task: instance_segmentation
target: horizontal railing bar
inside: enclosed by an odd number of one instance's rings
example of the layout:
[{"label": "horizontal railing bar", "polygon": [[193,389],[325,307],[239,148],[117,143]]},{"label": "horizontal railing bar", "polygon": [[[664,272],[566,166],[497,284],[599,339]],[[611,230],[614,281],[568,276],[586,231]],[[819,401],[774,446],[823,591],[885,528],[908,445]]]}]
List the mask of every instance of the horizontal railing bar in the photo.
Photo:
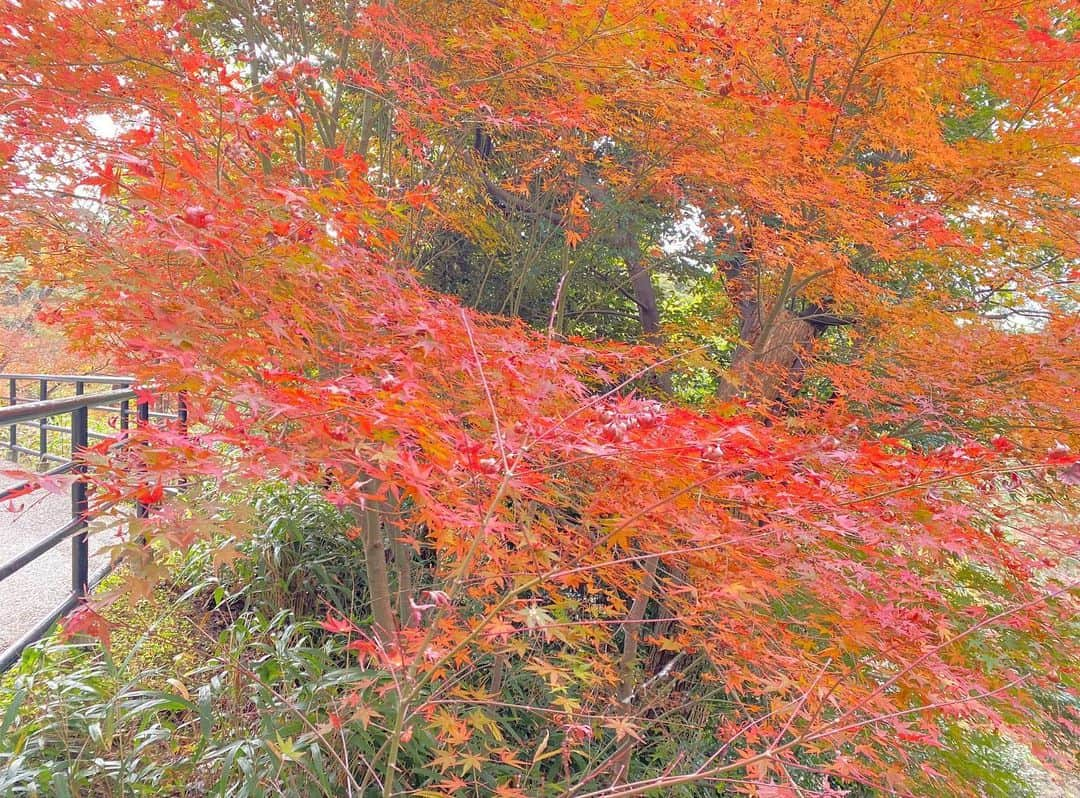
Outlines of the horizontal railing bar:
[{"label": "horizontal railing bar", "polygon": [[[172,412],[148,411],[147,415],[152,418],[165,418],[174,420],[178,418],[178,413]],[[89,409],[94,410],[110,411],[114,414],[120,412],[118,407],[103,405]],[[135,411],[134,408],[129,408],[128,412],[132,413],[134,416]]]},{"label": "horizontal railing bar", "polygon": [[22,454],[32,455],[40,457],[42,453],[37,449],[33,449],[17,444],[12,445],[10,444],[5,447],[10,451]]},{"label": "horizontal railing bar", "polygon": [[[10,397],[6,397],[0,396],[0,407],[9,407],[16,405],[24,405],[28,403],[42,401],[37,397],[18,397],[14,405],[10,402]],[[114,413],[119,412],[119,407],[110,405],[99,405],[87,408],[92,411],[109,411]],[[80,396],[94,397],[104,395],[105,392],[97,392],[99,393],[81,394]]]},{"label": "horizontal railing bar", "polygon": [[167,413],[161,412],[151,411],[147,414],[151,418],[160,418],[174,420],[178,419],[178,415],[175,413]]},{"label": "horizontal railing bar", "polygon": [[[7,397],[0,397],[0,408],[4,407],[21,406],[29,403],[42,401],[37,398],[29,398],[19,397],[17,402],[13,405]],[[114,413],[119,412],[119,407],[108,405],[101,405],[88,407],[91,412],[98,411],[106,411]],[[85,394],[77,395],[80,397],[94,397],[102,395],[104,392],[96,394]],[[62,397],[65,398],[75,398],[73,397]]]},{"label": "horizontal railing bar", "polygon": [[[42,425],[36,422],[20,422],[16,425],[7,425],[10,426],[16,426],[23,428],[38,430],[43,428],[49,431],[71,434],[71,428],[67,426],[52,424]],[[88,435],[101,439],[113,437],[118,433],[109,434],[89,431]],[[0,444],[0,449],[6,448],[4,444]]]},{"label": "horizontal railing bar", "polygon": [[0,426],[5,426],[70,412],[85,407],[89,408],[136,397],[135,391],[128,389],[119,390],[61,398],[5,407],[0,407]]},{"label": "horizontal railing bar", "polygon": [[[71,592],[66,599],[44,618],[0,654],[0,673],[5,672],[16,662],[26,648],[42,639],[60,617],[75,608],[83,597],[76,593]],[[114,564],[110,561],[93,574],[89,581],[89,590],[93,589],[113,570]]]},{"label": "horizontal railing bar", "polygon": [[91,590],[98,585],[101,581],[103,579],[111,573],[115,566],[115,564],[110,558],[110,561],[104,565],[93,574],[91,576],[89,580],[89,589]]},{"label": "horizontal railing bar", "polygon": [[[151,418],[163,418],[172,420],[176,420],[180,417],[175,413],[171,413],[154,411],[150,411],[147,415]],[[97,411],[106,411],[115,414],[122,412],[118,406],[104,405],[89,407],[90,412]],[[129,408],[127,412],[134,414],[135,412],[134,408]]]},{"label": "horizontal railing bar", "polygon": [[24,428],[31,428],[37,430],[44,429],[48,431],[67,433],[70,433],[70,427],[66,427],[61,425],[51,424],[41,424],[38,422],[35,421],[31,422],[18,422],[17,424],[8,426],[16,426]]},{"label": "horizontal railing bar", "polygon": [[[179,416],[175,413],[170,413],[153,411],[148,411],[147,416],[151,418],[174,420],[178,420]],[[90,410],[108,410],[114,413],[120,412],[117,408],[101,406],[101,407],[90,408]],[[127,412],[134,414],[134,409],[131,409]]]},{"label": "horizontal railing bar", "polygon": [[[71,434],[71,428],[68,426],[50,424],[42,425],[37,422],[29,421],[31,422],[19,422],[15,425],[10,424],[6,426],[16,426],[23,428],[38,430],[43,428],[48,431]],[[100,439],[104,439],[114,437],[117,433],[108,434],[92,431],[88,431],[88,436]],[[152,412],[151,417],[167,417],[176,421],[177,416],[164,414],[153,414]],[[0,444],[0,449],[5,448],[4,444]]]},{"label": "horizontal railing bar", "polygon": [[67,613],[77,605],[81,597],[73,592],[68,595],[63,603],[56,607],[45,617],[13,643],[0,655],[0,674],[10,668],[19,658],[25,648],[43,638],[61,616]]},{"label": "horizontal railing bar", "polygon": [[73,519],[59,529],[50,534],[0,566],[0,582],[1,582],[69,537],[75,532],[83,528],[85,524],[84,519]]},{"label": "horizontal railing bar", "polygon": [[[61,465],[45,472],[38,476],[48,477],[61,475],[73,469],[76,464],[72,461],[68,460]],[[18,492],[29,484],[32,480],[29,481],[25,480],[0,490],[0,501],[4,501],[9,496]],[[40,453],[35,450],[29,450],[27,451],[38,457]]]},{"label": "horizontal railing bar", "polygon": [[130,384],[134,382],[134,378],[129,376],[91,375],[47,374],[13,373],[0,373],[0,379],[30,380],[63,383],[72,383],[81,382],[85,384]]},{"label": "horizontal railing bar", "polygon": [[30,456],[50,462],[63,463],[68,463],[70,459],[64,457],[52,454],[47,452],[42,454],[39,449],[31,448],[18,445],[13,446],[9,444],[1,448]]},{"label": "horizontal railing bar", "polygon": [[[13,404],[10,396],[0,396],[0,406],[12,406],[12,404],[21,405],[28,403],[42,401],[39,396],[17,396]],[[80,396],[99,396],[109,392],[106,391],[98,391],[98,392],[78,394]],[[70,398],[70,396],[58,397],[51,398]]]}]

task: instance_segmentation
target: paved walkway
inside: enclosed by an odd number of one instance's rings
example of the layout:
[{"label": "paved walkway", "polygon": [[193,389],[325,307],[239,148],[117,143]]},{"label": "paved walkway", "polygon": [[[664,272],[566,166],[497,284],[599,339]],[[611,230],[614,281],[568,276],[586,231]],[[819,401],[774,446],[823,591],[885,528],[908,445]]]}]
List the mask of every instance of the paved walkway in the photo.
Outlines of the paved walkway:
[{"label": "paved walkway", "polygon": [[[4,649],[65,599],[70,591],[71,573],[71,543],[66,540],[0,583],[0,650]],[[0,504],[0,564],[7,561],[69,521],[71,509],[70,496],[38,491]],[[100,552],[111,536],[107,534],[90,535],[90,574],[108,562],[108,554]],[[18,481],[0,474],[0,490]]]}]

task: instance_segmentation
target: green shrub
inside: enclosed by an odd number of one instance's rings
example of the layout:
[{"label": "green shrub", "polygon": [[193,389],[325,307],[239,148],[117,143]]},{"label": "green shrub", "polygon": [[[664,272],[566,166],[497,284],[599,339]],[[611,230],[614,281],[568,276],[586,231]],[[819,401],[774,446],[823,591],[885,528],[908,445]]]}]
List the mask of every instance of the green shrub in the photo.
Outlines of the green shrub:
[{"label": "green shrub", "polygon": [[[213,604],[225,612],[256,611],[271,617],[282,608],[292,609],[298,617],[323,617],[329,608],[354,617],[368,609],[361,544],[348,536],[353,523],[352,518],[329,503],[317,487],[269,483],[255,487],[246,494],[229,498],[237,522],[251,526],[254,532],[227,541],[218,540],[196,545],[186,560],[180,576],[188,582],[202,584],[214,597]],[[239,556],[227,558],[225,565],[214,567],[214,556],[234,545]]]},{"label": "green shrub", "polygon": [[[253,525],[253,531],[238,529],[235,539],[196,545],[178,563],[176,583],[160,583],[148,600],[124,596],[102,611],[114,629],[112,652],[95,643],[62,642],[54,637],[30,648],[0,688],[0,796],[217,796],[337,795],[349,779],[358,787],[365,775],[351,772],[385,743],[385,728],[371,722],[334,730],[328,719],[348,691],[351,701],[359,700],[358,682],[381,688],[364,692],[362,703],[373,718],[393,716],[393,692],[384,690],[390,674],[358,670],[349,654],[316,623],[329,609],[354,615],[365,606],[361,549],[346,536],[352,520],[325,501],[318,489],[269,484],[230,498],[236,521]],[[215,568],[215,555],[232,548],[226,564]],[[123,577],[113,576],[101,588],[110,590]]]}]

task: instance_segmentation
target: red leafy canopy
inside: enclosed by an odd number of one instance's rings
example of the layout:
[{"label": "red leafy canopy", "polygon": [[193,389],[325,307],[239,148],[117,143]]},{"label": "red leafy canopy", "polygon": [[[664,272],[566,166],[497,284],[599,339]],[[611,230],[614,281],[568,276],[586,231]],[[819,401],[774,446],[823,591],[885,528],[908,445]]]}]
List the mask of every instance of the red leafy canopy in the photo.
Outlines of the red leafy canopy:
[{"label": "red leafy canopy", "polygon": [[[860,4],[687,2],[350,4],[317,3],[299,22],[334,57],[284,53],[297,30],[288,17],[250,15],[252,43],[177,4],[99,1],[70,14],[61,3],[25,2],[2,11],[2,232],[7,249],[34,259],[39,278],[76,284],[82,293],[59,311],[71,339],[163,391],[189,391],[193,437],[146,429],[100,478],[99,500],[159,502],[177,479],[234,485],[269,478],[328,485],[328,497],[355,510],[374,580],[384,540],[433,552],[425,595],[371,589],[374,628],[329,613],[321,626],[393,676],[402,727],[419,712],[451,755],[438,766],[468,774],[475,753],[463,717],[506,702],[504,669],[526,683],[570,761],[595,754],[601,734],[628,741],[701,724],[690,708],[721,695],[706,765],[676,763],[651,785],[726,778],[779,787],[810,760],[828,776],[912,790],[943,783],[949,729],[983,727],[1036,743],[1049,727],[1078,722],[1044,708],[1075,703],[1078,658],[1068,628],[1077,534],[1062,514],[1078,475],[1075,287],[1055,271],[1078,256],[1068,195],[1076,181],[1073,43],[1055,3],[1020,3],[1007,24],[989,21],[984,3],[887,3],[871,18]],[[448,237],[497,255],[503,226],[526,216],[562,240],[567,276],[588,249],[631,239],[609,208],[698,209],[702,236],[739,239],[743,258],[724,275],[728,306],[743,323],[725,397],[690,406],[647,397],[650,374],[695,361],[715,340],[713,318],[673,325],[667,352],[555,335],[560,279],[547,332],[473,312],[422,284],[417,266]],[[816,361],[810,337],[794,348],[769,331],[810,329],[788,312],[798,294],[858,321]],[[1011,312],[1037,305],[1040,323],[1010,331],[970,303],[988,289]],[[140,533],[190,544],[190,510],[169,506]],[[618,755],[594,763],[617,784],[627,776]],[[389,795],[399,774],[390,755],[382,774]],[[100,629],[86,609],[68,627]],[[639,314],[650,345],[664,338]],[[799,397],[776,386],[809,385]]]}]

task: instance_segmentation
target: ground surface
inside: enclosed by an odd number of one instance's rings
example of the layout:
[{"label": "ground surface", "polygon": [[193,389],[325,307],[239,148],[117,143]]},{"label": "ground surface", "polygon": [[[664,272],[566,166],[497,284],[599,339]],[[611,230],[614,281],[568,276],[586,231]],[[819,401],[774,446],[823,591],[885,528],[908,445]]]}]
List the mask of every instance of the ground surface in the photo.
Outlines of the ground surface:
[{"label": "ground surface", "polygon": [[[65,540],[19,571],[0,583],[0,650],[4,649],[66,598],[71,588],[71,543]],[[71,504],[69,496],[39,491],[0,504],[0,564],[4,563],[70,521]],[[108,556],[100,550],[109,542],[106,535],[90,536],[91,559],[90,566],[91,575],[108,561]],[[0,474],[0,490],[18,481]]]}]

